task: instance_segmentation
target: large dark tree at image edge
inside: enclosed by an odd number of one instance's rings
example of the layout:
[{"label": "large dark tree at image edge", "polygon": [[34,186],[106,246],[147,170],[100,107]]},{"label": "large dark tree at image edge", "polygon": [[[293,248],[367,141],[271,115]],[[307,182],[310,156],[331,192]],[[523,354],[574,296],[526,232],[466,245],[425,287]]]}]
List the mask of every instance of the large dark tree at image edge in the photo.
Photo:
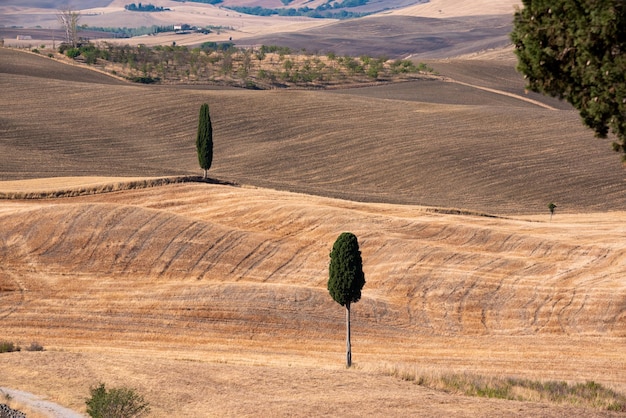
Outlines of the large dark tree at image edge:
[{"label": "large dark tree at image edge", "polygon": [[327,286],[331,297],[339,304],[346,307],[346,363],[347,367],[351,367],[352,362],[351,349],[350,314],[351,304],[359,301],[361,297],[361,290],[366,282],[362,268],[362,260],[357,238],[353,233],[345,232],[338,237],[333,246],[332,252],[330,253],[329,278]]},{"label": "large dark tree at image edge", "polygon": [[207,103],[201,105],[199,116],[199,121],[196,142],[197,153],[200,167],[204,170],[204,179],[207,179],[207,172],[211,167],[213,155],[213,149],[212,126],[209,111],[209,107]]},{"label": "large dark tree at image edge", "polygon": [[522,0],[524,8],[516,10],[514,17],[514,26],[511,36],[518,59],[518,71],[523,74],[527,82],[527,88],[533,91],[566,100],[578,110],[584,124],[593,129],[598,137],[605,138],[611,130],[619,140],[613,144],[614,150],[626,153],[626,2],[622,0]]}]

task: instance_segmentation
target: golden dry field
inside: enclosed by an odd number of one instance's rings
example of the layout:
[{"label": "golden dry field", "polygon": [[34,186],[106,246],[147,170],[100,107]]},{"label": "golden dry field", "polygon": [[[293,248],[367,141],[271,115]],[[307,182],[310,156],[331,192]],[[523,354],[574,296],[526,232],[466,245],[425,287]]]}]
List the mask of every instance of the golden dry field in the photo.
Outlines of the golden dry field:
[{"label": "golden dry field", "polygon": [[[624,391],[623,339],[625,335],[623,267],[623,213],[556,216],[552,223],[544,217],[493,218],[443,214],[415,206],[358,203],[264,189],[192,183],[72,198],[4,202],[1,207],[2,241],[1,266],[3,337],[25,344],[38,340],[48,351],[1,354],[2,385],[43,394],[68,407],[83,411],[86,388],[101,380],[113,385],[132,385],[148,396],[155,416],[271,415],[392,415],[401,414],[477,416],[586,416],[605,413],[566,406],[460,397],[426,389],[389,375],[396,369],[427,374],[455,372],[575,381],[591,379]],[[359,235],[367,281],[362,300],[353,309],[354,370],[343,369],[343,311],[325,291],[329,245],[343,229]]]},{"label": "golden dry field", "polygon": [[[380,86],[332,91],[278,90],[266,91],[170,86],[139,86],[31,53],[0,48],[0,193],[0,204],[0,338],[26,346],[36,340],[46,351],[0,353],[0,386],[32,392],[84,414],[90,384],[129,385],[147,397],[154,417],[261,416],[616,416],[620,413],[574,405],[547,403],[530,393],[528,402],[476,398],[420,386],[412,377],[459,374],[581,382],[593,380],[626,394],[626,283],[622,276],[626,266],[624,170],[608,141],[595,140],[568,105],[534,95],[526,95],[509,50],[428,62],[443,78]],[[345,370],[344,310],[327,295],[328,255],[337,235],[348,230],[359,236],[366,277],[362,300],[353,307],[353,369]],[[210,103],[215,147],[211,183],[188,182],[147,187],[156,179],[200,175],[194,144],[199,106]],[[550,220],[549,202],[557,203],[556,215]]]}]

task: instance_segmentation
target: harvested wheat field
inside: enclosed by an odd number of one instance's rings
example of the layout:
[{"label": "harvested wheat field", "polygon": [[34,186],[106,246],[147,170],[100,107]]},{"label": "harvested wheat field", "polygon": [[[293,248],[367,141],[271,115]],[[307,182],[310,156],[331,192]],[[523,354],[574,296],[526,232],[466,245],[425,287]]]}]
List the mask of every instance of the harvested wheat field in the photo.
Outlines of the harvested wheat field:
[{"label": "harvested wheat field", "polygon": [[[4,337],[22,342],[39,341],[49,349],[42,353],[13,353],[0,356],[6,374],[1,384],[50,396],[65,405],[81,411],[86,387],[100,380],[139,387],[153,403],[155,416],[257,415],[365,414],[484,415],[588,415],[593,411],[528,403],[490,401],[453,396],[419,387],[389,375],[398,368],[432,374],[456,371],[493,375],[579,381],[591,379],[622,390],[626,379],[622,346],[626,334],[624,306],[622,213],[559,216],[553,219],[496,218],[443,214],[412,206],[358,203],[262,189],[190,183],[72,198],[3,202],[0,214],[2,229],[2,320]],[[342,370],[343,311],[325,291],[329,246],[342,230],[350,230],[360,237],[367,283],[353,316],[355,370]],[[338,395],[338,404],[328,403],[330,393]]]},{"label": "harvested wheat field", "polygon": [[[429,62],[442,77],[402,83],[332,91],[251,91],[201,86],[140,86],[34,54],[0,48],[0,319],[1,339],[25,346],[37,341],[46,351],[0,353],[0,386],[31,392],[83,413],[90,385],[132,386],[147,397],[154,417],[259,416],[619,416],[605,403],[547,402],[536,389],[517,389],[514,401],[469,397],[460,386],[433,384],[458,374],[468,381],[510,378],[581,383],[592,380],[626,394],[626,283],[623,278],[626,250],[624,170],[607,141],[595,140],[568,105],[525,93],[508,50]],[[367,284],[352,311],[353,368],[345,370],[344,311],[326,291],[330,248],[343,230],[359,236]],[[194,142],[199,106],[210,103],[215,149],[210,182],[193,181],[199,172]],[[558,205],[552,220],[546,205],[552,201]]]}]

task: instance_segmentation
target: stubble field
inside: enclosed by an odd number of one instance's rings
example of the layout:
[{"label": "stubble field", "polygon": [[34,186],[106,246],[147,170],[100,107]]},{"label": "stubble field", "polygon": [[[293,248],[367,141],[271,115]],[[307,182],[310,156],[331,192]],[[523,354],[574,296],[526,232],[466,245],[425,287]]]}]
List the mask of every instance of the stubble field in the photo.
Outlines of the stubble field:
[{"label": "stubble field", "polygon": [[[401,376],[461,373],[576,382],[596,381],[626,393],[623,342],[626,337],[625,266],[623,169],[607,141],[594,140],[573,111],[554,101],[524,94],[523,83],[511,68],[511,60],[463,59],[430,62],[447,79],[341,91],[259,91],[136,86],[32,54],[0,49],[0,192],[11,194],[96,189],[143,178],[199,175],[194,144],[198,107],[210,103],[216,153],[210,174],[223,184],[185,183],[83,196],[0,201],[0,317],[3,338],[25,345],[37,340],[47,351],[0,354],[1,385],[36,393],[83,413],[89,386],[99,382],[136,387],[151,403],[154,416],[398,416],[608,416],[609,412],[570,405],[481,399],[424,388]],[[344,311],[326,292],[328,257],[333,240],[344,230],[359,236],[367,281],[361,301],[353,308],[353,369],[344,369]],[[559,205],[551,221],[547,203]],[[523,99],[540,100],[552,110]]]},{"label": "stubble field", "polygon": [[[617,228],[624,214],[563,215],[553,222],[533,217],[506,219],[440,214],[421,207],[358,203],[262,189],[193,183],[73,198],[31,201],[6,201],[2,206],[2,319],[4,335],[20,342],[39,341],[49,351],[0,355],[4,385],[42,394],[80,411],[87,387],[101,380],[113,385],[132,385],[147,394],[157,416],[255,415],[259,413],[282,415],[388,414],[419,412],[427,416],[456,414],[462,416],[594,415],[602,412],[541,404],[471,399],[428,390],[390,375],[397,369],[425,375],[455,372],[575,381],[595,380],[622,391],[625,376],[621,345],[625,334],[623,304],[623,227]],[[355,305],[353,319],[354,371],[343,370],[343,311],[325,292],[329,246],[343,229],[359,235],[367,281],[362,301]],[[337,404],[328,404],[330,393],[337,396]]]}]

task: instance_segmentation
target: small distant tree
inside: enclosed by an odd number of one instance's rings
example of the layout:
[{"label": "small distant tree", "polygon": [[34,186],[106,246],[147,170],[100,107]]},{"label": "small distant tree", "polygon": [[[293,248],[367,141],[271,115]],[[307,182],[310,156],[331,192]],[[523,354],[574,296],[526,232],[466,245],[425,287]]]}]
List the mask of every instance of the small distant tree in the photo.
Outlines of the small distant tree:
[{"label": "small distant tree", "polygon": [[200,168],[204,169],[204,179],[207,179],[207,172],[210,168],[212,164],[213,152],[212,126],[209,111],[209,105],[205,103],[201,105],[199,116],[199,122],[196,141],[197,152]]},{"label": "small distant tree", "polygon": [[351,367],[352,361],[351,357],[350,324],[350,314],[351,304],[359,301],[361,297],[361,291],[365,283],[365,279],[362,267],[362,259],[357,238],[353,233],[345,232],[338,237],[333,246],[332,252],[330,253],[329,278],[327,285],[329,293],[334,300],[341,305],[346,307],[346,363],[347,367]]},{"label": "small distant tree", "polygon": [[150,410],[149,405],[141,395],[137,394],[135,390],[126,387],[118,388],[112,388],[107,390],[104,383],[100,383],[100,385],[90,389],[91,397],[86,400],[87,410],[87,414],[93,418],[137,418],[146,415]]},{"label": "small distant tree", "polygon": [[557,206],[552,202],[548,204],[548,207],[550,211],[551,217],[550,215],[550,220],[551,220],[555,210]]}]

